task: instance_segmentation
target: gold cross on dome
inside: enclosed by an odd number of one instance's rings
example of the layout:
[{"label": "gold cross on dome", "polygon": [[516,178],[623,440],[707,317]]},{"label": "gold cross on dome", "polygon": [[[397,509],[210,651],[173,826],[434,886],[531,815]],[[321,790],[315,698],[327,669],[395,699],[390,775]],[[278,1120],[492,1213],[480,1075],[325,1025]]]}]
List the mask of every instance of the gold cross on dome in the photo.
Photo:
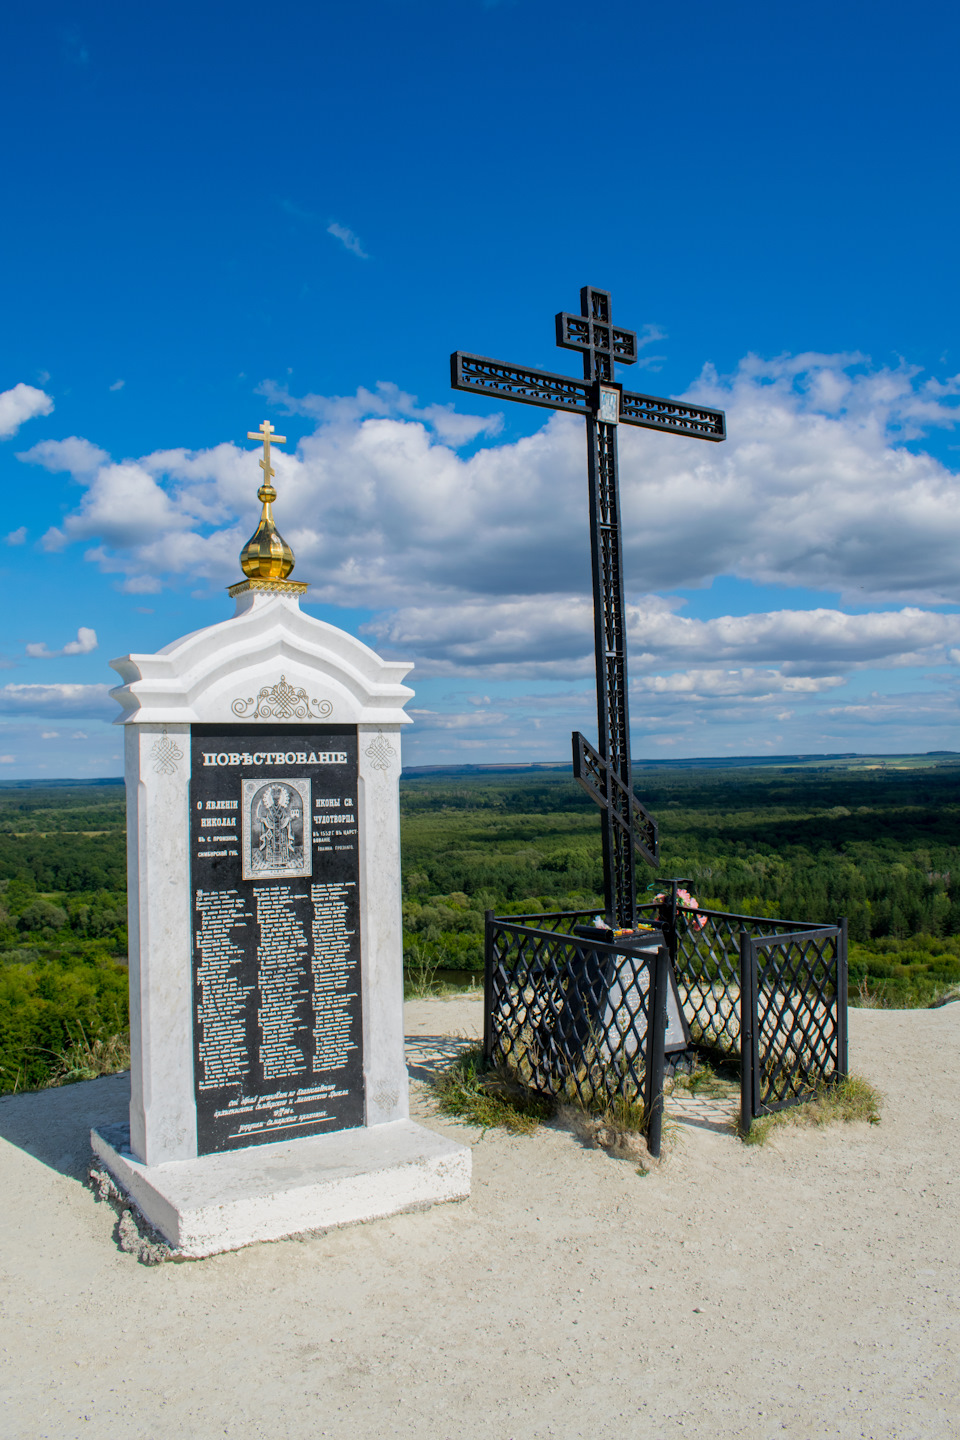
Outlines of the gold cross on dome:
[{"label": "gold cross on dome", "polygon": [[276,434],[270,422],[263,421],[257,432],[248,432],[247,438],[261,440],[264,448],[264,456],[259,463],[264,472],[264,483],[269,485],[271,478],[276,475],[270,464],[270,451],[271,443],[286,443],[286,437]]}]

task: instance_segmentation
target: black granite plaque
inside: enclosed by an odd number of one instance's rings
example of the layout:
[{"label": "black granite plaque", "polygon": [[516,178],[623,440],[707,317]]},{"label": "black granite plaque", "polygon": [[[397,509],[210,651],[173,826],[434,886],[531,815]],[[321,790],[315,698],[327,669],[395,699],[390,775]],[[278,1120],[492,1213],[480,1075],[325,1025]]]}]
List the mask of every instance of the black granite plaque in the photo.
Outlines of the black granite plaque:
[{"label": "black granite plaque", "polygon": [[190,799],[193,920],[194,1062],[199,1154],[360,1126],[363,1122],[359,873],[357,810],[357,729],[347,725],[193,725]]}]

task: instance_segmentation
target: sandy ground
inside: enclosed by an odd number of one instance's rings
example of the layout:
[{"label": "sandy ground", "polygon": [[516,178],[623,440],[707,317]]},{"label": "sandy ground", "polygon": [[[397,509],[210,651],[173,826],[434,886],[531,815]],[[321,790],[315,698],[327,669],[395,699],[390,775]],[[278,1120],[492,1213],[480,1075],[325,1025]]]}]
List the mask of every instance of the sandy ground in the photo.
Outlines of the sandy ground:
[{"label": "sandy ground", "polygon": [[851,1012],[851,1059],[886,1095],[882,1124],[785,1131],[763,1149],[745,1148],[726,1131],[723,1104],[675,1120],[668,1155],[660,1169],[642,1179],[632,1164],[583,1147],[567,1132],[546,1127],[531,1139],[471,1131],[432,1117],[420,1078],[479,1025],[479,1003],[461,998],[408,1005],[416,1112],[436,1128],[474,1143],[474,1190],[470,1201],[297,1241],[258,1246],[201,1262],[143,1266],[116,1246],[116,1215],[83,1185],[89,1124],[125,1117],[126,1076],[0,1100],[0,1432],[9,1440],[80,1436],[129,1437],[427,1437],[431,1440],[608,1437],[951,1437],[960,1435],[960,1003],[930,1012]]}]

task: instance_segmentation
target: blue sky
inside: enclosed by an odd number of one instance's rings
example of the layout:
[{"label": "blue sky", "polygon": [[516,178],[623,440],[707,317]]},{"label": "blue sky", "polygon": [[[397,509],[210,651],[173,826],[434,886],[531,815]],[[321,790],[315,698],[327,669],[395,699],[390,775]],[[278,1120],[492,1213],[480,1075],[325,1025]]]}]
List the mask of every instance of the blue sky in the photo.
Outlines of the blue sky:
[{"label": "blue sky", "polygon": [[408,764],[566,758],[571,727],[594,733],[584,433],[577,419],[451,393],[447,357],[455,347],[576,374],[577,358],[554,347],[553,313],[576,308],[583,283],[611,289],[617,321],[642,333],[641,365],[620,372],[630,388],[724,405],[731,438],[721,447],[633,430],[620,437],[635,755],[640,756],[959,749],[960,551],[958,380],[956,7],[832,2],[805,6],[612,3],[592,10],[572,0],[378,0],[352,5],[279,3],[269,8],[239,3],[8,7],[3,21],[8,218],[3,230],[0,474],[7,500],[0,555],[8,618],[2,641],[0,776],[119,774],[109,661],[226,617],[238,550],[256,523],[257,456],[245,433],[268,417],[290,441],[278,463],[278,516],[317,614],[416,664]]}]

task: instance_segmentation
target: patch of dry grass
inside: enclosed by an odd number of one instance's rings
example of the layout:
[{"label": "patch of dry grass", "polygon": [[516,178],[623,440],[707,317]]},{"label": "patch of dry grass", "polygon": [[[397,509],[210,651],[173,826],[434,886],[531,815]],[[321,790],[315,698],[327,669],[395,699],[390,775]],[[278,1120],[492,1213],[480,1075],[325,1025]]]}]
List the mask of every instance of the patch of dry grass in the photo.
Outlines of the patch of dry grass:
[{"label": "patch of dry grass", "polygon": [[837,1122],[865,1121],[871,1124],[880,1123],[881,1096],[874,1086],[862,1076],[851,1074],[837,1084],[825,1084],[819,1087],[808,1102],[760,1117],[753,1122],[748,1133],[740,1132],[742,1141],[750,1145],[764,1145],[773,1131],[789,1126],[804,1125],[820,1126]]},{"label": "patch of dry grass", "polygon": [[562,1104],[558,1111],[558,1119],[577,1136],[583,1144],[590,1148],[600,1148],[616,1158],[629,1159],[639,1162],[647,1157],[645,1134],[646,1124],[646,1111],[641,1101],[618,1095],[600,1111],[592,1111],[584,1105],[573,1103]]},{"label": "patch of dry grass", "polygon": [[90,1040],[80,1026],[80,1037],[57,1056],[57,1068],[44,1088],[49,1088],[121,1072],[130,1068],[130,1039],[128,1031],[105,1037],[98,1037]]},{"label": "patch of dry grass", "polygon": [[551,1099],[531,1090],[506,1069],[486,1069],[481,1046],[476,1046],[467,1051],[431,1081],[436,1106],[441,1113],[485,1129],[499,1127],[516,1134],[531,1134],[543,1121],[555,1115],[557,1105]]},{"label": "patch of dry grass", "polygon": [[[564,1096],[553,1098],[529,1087],[522,1076],[506,1068],[486,1069],[481,1048],[477,1045],[463,1054],[431,1082],[435,1102],[440,1112],[483,1129],[498,1127],[515,1134],[532,1134],[542,1122],[555,1118],[589,1148],[600,1148],[615,1157],[640,1162],[647,1159],[645,1110],[641,1100],[622,1095],[591,1105],[591,1089],[585,1089],[586,1100],[580,1098],[571,1079]],[[646,1167],[638,1162],[638,1173],[647,1174]]]}]

